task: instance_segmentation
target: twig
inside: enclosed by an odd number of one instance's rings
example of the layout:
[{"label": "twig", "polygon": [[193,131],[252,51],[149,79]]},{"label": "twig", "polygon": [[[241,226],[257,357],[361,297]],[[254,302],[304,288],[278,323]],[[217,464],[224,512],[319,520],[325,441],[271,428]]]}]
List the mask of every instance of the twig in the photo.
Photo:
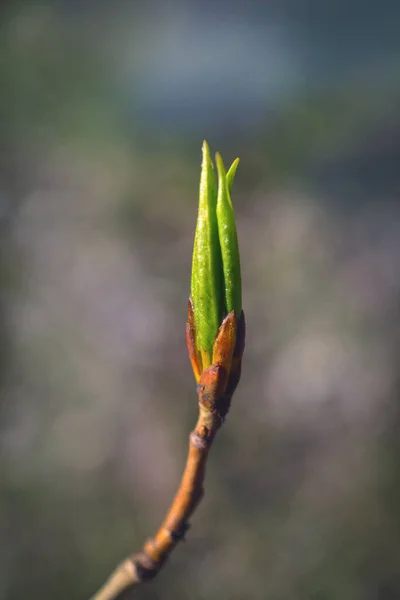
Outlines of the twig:
[{"label": "twig", "polygon": [[90,600],[115,600],[121,593],[132,589],[139,584],[155,577],[178,542],[183,539],[189,526],[188,521],[203,496],[203,484],[207,457],[214,437],[222,422],[221,418],[218,414],[214,414],[199,402],[199,417],[196,425],[189,438],[189,447],[186,465],[178,490],[164,521],[154,537],[147,540],[141,552],[131,556],[121,563],[111,575],[102,588]]},{"label": "twig", "polygon": [[232,396],[240,379],[242,358],[245,342],[245,322],[242,305],[240,261],[234,214],[230,194],[238,163],[237,158],[226,173],[221,156],[217,152],[218,189],[208,145],[204,140],[199,196],[199,206],[193,252],[191,286],[191,296],[188,302],[188,319],[186,325],[186,341],[199,396],[199,419],[189,438],[189,449],[186,465],[178,490],[164,521],[154,537],[149,539],[140,552],[129,557],[116,569],[102,588],[93,596],[91,600],[115,600],[123,593],[155,577],[178,542],[183,539],[189,527],[189,519],[202,498],[207,457],[215,435],[229,411]]},{"label": "twig", "polygon": [[[237,322],[233,311],[224,319],[218,332],[214,346],[213,357],[215,361],[199,375],[201,369],[196,369],[198,384],[197,388],[199,397],[199,416],[195,427],[189,437],[189,446],[186,466],[177,492],[163,523],[153,538],[146,541],[142,551],[129,557],[118,566],[101,589],[90,600],[116,600],[122,592],[127,592],[142,583],[153,579],[162,567],[173,549],[184,537],[189,527],[188,521],[202,498],[207,457],[216,433],[221,426],[229,409],[232,396],[239,382],[241,371],[241,364],[245,341],[245,321],[243,310]],[[187,335],[189,354],[193,355],[192,304],[189,300],[188,312]]]}]

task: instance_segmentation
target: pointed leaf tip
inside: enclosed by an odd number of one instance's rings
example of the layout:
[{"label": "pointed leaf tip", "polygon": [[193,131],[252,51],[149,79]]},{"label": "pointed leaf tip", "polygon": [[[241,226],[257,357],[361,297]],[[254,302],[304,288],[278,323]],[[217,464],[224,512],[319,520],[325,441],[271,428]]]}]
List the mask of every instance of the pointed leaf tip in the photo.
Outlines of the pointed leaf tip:
[{"label": "pointed leaf tip", "polygon": [[204,165],[204,162],[210,162],[212,165],[209,146],[206,140],[204,140],[202,145],[202,149],[203,163]]},{"label": "pointed leaf tip", "polygon": [[227,178],[228,186],[230,194],[232,191],[233,184],[236,173],[240,160],[239,158],[236,158],[229,169],[226,176]]}]

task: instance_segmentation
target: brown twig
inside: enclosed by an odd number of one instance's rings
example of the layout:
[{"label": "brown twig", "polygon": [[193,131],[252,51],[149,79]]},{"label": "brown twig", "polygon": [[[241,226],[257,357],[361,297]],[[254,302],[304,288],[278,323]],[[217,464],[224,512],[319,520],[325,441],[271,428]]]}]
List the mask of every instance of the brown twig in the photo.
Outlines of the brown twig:
[{"label": "brown twig", "polygon": [[189,438],[189,447],[186,465],[178,490],[164,521],[154,537],[147,540],[141,552],[133,555],[120,564],[100,590],[90,600],[115,600],[121,593],[133,588],[139,584],[155,577],[178,542],[183,539],[189,526],[188,521],[203,495],[203,485],[207,456],[216,432],[220,426],[222,421],[219,415],[213,414],[200,403],[199,417],[196,425]]},{"label": "brown twig", "polygon": [[[115,600],[124,592],[131,590],[141,583],[153,579],[162,567],[173,549],[184,537],[189,527],[188,521],[203,496],[203,486],[207,457],[215,435],[222,424],[230,406],[230,401],[240,379],[241,363],[245,340],[245,325],[243,310],[237,322],[233,311],[225,318],[219,330],[214,346],[213,358],[217,360],[198,376],[199,416],[196,425],[189,437],[189,446],[186,466],[177,492],[163,523],[153,538],[148,539],[140,552],[129,557],[117,567],[101,589],[90,600]],[[189,300],[189,338],[192,307]],[[188,339],[189,354],[193,345]]]}]

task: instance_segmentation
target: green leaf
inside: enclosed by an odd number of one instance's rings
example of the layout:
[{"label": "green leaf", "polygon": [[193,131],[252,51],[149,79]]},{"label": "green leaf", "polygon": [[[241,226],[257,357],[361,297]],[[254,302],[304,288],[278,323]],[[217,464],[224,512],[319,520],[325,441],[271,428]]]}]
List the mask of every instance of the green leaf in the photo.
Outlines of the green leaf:
[{"label": "green leaf", "polygon": [[192,267],[191,294],[193,302],[196,331],[196,346],[201,351],[203,359],[203,368],[207,367],[211,360],[213,343],[222,319],[223,303],[222,268],[216,210],[217,198],[216,179],[207,142],[203,141],[203,155],[200,182],[198,217],[195,236]]},{"label": "green leaf", "polygon": [[218,176],[217,215],[218,228],[222,259],[224,287],[225,308],[227,313],[234,310],[238,319],[242,309],[240,260],[237,237],[235,219],[233,208],[230,196],[230,189],[232,186],[238,163],[238,159],[233,163],[227,175],[221,155],[217,152],[216,161]]},{"label": "green leaf", "polygon": [[226,175],[227,181],[228,183],[229,193],[231,193],[234,179],[240,160],[239,158],[236,158],[234,162],[233,162]]}]

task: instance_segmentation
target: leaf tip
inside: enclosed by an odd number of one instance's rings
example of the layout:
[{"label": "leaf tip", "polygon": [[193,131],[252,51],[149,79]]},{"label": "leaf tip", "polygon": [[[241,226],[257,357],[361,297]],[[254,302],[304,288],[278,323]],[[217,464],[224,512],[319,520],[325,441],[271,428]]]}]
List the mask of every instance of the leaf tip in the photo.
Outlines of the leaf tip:
[{"label": "leaf tip", "polygon": [[220,177],[224,177],[226,175],[225,168],[221,154],[218,151],[215,156],[216,165],[217,167],[218,173]]},{"label": "leaf tip", "polygon": [[206,164],[212,164],[210,153],[210,149],[207,141],[205,139],[203,142],[202,149],[203,161],[203,165]]}]

